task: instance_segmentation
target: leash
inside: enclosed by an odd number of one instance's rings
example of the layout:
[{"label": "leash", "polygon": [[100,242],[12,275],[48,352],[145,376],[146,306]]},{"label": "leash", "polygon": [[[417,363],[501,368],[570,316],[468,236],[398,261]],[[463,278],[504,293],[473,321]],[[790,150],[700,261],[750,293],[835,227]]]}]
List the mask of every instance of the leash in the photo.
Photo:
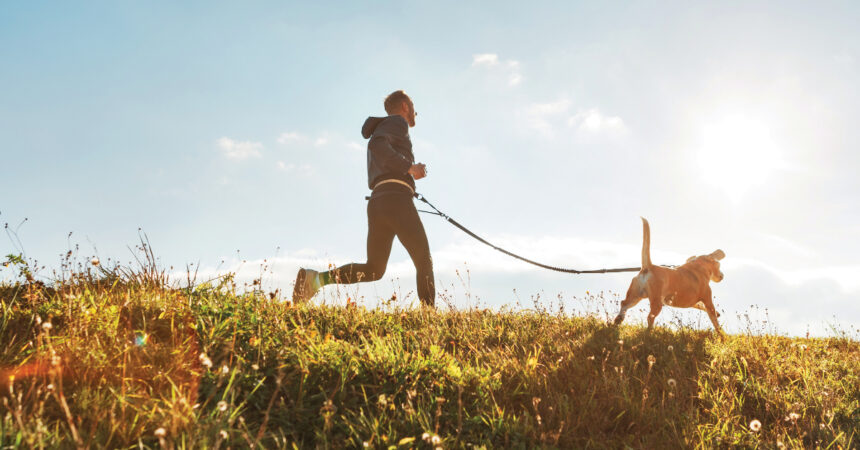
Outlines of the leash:
[{"label": "leash", "polygon": [[587,270],[579,270],[556,267],[540,263],[523,257],[501,248],[485,240],[468,229],[449,216],[443,213],[432,204],[421,194],[415,193],[414,197],[426,204],[435,211],[417,210],[420,212],[439,216],[445,219],[450,223],[472,237],[498,251],[510,256],[528,263],[542,268],[559,272],[575,274],[595,274],[625,272],[638,272],[640,267]]}]

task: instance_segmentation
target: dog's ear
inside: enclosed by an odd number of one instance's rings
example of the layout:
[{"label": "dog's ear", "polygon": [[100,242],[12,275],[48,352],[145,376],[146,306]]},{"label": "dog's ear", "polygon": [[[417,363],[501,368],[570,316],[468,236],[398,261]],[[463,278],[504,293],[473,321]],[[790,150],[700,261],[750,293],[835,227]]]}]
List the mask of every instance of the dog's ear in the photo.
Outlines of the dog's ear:
[{"label": "dog's ear", "polygon": [[726,257],[725,253],[722,250],[718,249],[710,254],[709,256],[717,260],[720,260]]}]

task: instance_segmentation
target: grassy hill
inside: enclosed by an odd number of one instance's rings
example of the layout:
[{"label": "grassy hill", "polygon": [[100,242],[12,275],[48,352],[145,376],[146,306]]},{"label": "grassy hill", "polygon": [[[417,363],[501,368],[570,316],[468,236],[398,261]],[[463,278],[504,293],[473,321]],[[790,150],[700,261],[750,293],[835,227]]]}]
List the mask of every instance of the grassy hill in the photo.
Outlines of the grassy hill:
[{"label": "grassy hill", "polygon": [[165,289],[163,273],[146,264],[138,270],[83,268],[47,286],[34,281],[23,262],[9,261],[21,265],[21,282],[0,285],[0,447],[93,447],[264,448],[354,447],[387,448],[652,448],[733,447],[854,449],[860,447],[860,345],[849,338],[808,339],[734,334],[722,342],[708,331],[657,328],[652,334],[637,326],[610,327],[593,317],[568,317],[541,312],[437,311],[294,305],[260,292],[239,294],[229,278],[188,289]]}]

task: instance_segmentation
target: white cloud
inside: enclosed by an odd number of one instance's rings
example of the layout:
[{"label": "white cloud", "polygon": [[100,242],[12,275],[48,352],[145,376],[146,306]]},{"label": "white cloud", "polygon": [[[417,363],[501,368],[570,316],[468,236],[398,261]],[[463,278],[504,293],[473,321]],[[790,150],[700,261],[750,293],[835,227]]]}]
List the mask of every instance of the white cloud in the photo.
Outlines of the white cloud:
[{"label": "white cloud", "polygon": [[309,164],[303,164],[287,163],[283,161],[276,161],[276,167],[280,170],[286,172],[296,172],[305,175],[311,175],[313,172],[313,167]]},{"label": "white cloud", "polygon": [[307,140],[304,136],[296,132],[287,132],[283,133],[276,139],[279,144],[288,144],[294,142],[299,142]]},{"label": "white cloud", "polygon": [[568,119],[568,125],[575,127],[578,131],[590,133],[600,133],[623,134],[627,134],[627,128],[622,119],[616,116],[606,116],[597,109],[593,108],[588,110],[579,112]]},{"label": "white cloud", "polygon": [[222,137],[216,141],[217,145],[223,152],[227,158],[237,160],[243,160],[252,157],[260,157],[263,146],[261,142],[243,141],[237,141],[227,137]]},{"label": "white cloud", "polygon": [[473,59],[472,66],[482,66],[480,65],[494,66],[498,64],[499,60],[497,54],[492,54],[489,53],[485,54],[477,54],[473,55]]},{"label": "white cloud", "polygon": [[546,137],[550,137],[554,135],[555,124],[563,119],[569,109],[571,101],[565,99],[561,99],[556,101],[544,103],[535,103],[525,108],[523,115],[527,127]]},{"label": "white cloud", "polygon": [[327,145],[329,141],[329,139],[325,137],[320,137],[314,140],[314,146],[317,147],[321,147]]},{"label": "white cloud", "polygon": [[472,67],[481,67],[491,71],[493,73],[504,77],[507,86],[511,87],[519,85],[524,79],[520,71],[520,65],[519,61],[513,60],[500,60],[498,55],[494,53],[486,53],[473,55]]}]

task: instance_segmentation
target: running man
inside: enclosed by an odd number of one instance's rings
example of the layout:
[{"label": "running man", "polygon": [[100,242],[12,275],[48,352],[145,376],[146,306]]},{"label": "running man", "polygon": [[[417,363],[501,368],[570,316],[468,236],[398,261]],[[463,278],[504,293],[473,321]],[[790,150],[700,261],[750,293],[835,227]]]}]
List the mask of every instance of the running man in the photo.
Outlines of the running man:
[{"label": "running man", "polygon": [[293,293],[293,303],[304,302],[314,296],[321,287],[332,283],[347,284],[379,280],[385,272],[395,235],[407,250],[417,270],[417,293],[422,304],[433,307],[435,303],[435,282],[429,245],[424,228],[412,200],[415,193],[415,181],[426,176],[425,164],[415,162],[408,128],[415,126],[416,113],[411,98],[400,89],[387,96],[383,104],[388,117],[369,117],[363,125],[362,134],[365,139],[369,138],[367,155],[368,167],[368,185],[372,191],[367,208],[368,221],[367,262],[348,264],[326,272],[319,272],[302,267],[298,272]]}]

